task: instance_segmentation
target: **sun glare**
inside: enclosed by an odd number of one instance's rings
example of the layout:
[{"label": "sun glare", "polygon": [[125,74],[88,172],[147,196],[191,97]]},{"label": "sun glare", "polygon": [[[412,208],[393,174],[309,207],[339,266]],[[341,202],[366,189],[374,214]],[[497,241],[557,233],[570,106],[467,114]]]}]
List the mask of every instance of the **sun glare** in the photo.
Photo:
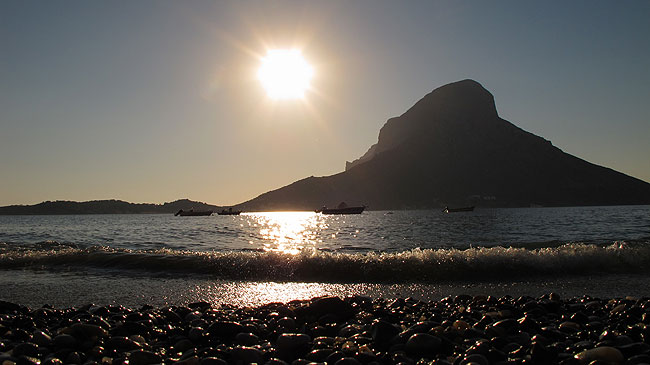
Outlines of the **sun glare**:
[{"label": "sun glare", "polygon": [[268,96],[274,99],[297,99],[304,98],[305,91],[309,88],[311,79],[314,73],[313,67],[303,58],[302,53],[298,50],[294,49],[284,50],[279,49],[268,51],[266,56],[262,58],[260,67],[258,71],[257,75]]}]

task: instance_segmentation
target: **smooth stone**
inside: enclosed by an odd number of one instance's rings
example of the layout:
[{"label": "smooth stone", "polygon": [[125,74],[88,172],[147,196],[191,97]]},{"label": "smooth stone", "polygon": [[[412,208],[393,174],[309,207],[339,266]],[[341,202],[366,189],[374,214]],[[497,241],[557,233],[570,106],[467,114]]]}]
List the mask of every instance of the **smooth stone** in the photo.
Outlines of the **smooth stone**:
[{"label": "smooth stone", "polygon": [[66,364],[81,364],[82,362],[82,357],[80,353],[75,351],[68,354],[65,361]]},{"label": "smooth stone", "polygon": [[319,317],[330,314],[342,319],[346,319],[352,316],[355,311],[351,304],[348,303],[336,296],[319,298],[314,300],[308,305],[307,309],[309,313],[317,317]]},{"label": "smooth stone", "polygon": [[240,323],[228,321],[221,321],[213,323],[209,326],[207,330],[208,336],[213,337],[222,338],[226,338],[230,339],[235,337],[237,333],[245,332],[243,327]]},{"label": "smooth stone", "polygon": [[57,358],[48,358],[41,363],[41,365],[62,365],[63,363],[64,362]]},{"label": "smooth stone", "polygon": [[321,349],[316,349],[312,351],[306,355],[306,359],[311,361],[318,362],[322,362],[326,360],[328,356],[332,354],[334,351],[333,349],[325,348]]},{"label": "smooth stone", "polygon": [[471,327],[466,321],[462,320],[457,320],[453,322],[452,327],[453,328],[456,330],[460,331],[464,331],[470,328]]},{"label": "smooth stone", "polygon": [[625,310],[626,306],[625,304],[621,304],[613,308],[610,312],[612,315],[616,314]]},{"label": "smooth stone", "polygon": [[138,322],[129,321],[125,322],[119,327],[115,330],[114,334],[120,335],[127,336],[134,334],[146,334],[149,332],[149,328],[145,324]]},{"label": "smooth stone", "polygon": [[309,342],[311,341],[311,337],[305,334],[286,333],[279,335],[275,343],[276,352],[279,358],[289,361],[301,358],[310,350]]},{"label": "smooth stone", "polygon": [[484,365],[489,365],[490,363],[486,357],[484,355],[480,354],[472,354],[466,356],[460,361],[460,365],[467,365],[471,364]]},{"label": "smooth stone", "polygon": [[339,360],[345,357],[345,355],[343,352],[339,351],[335,351],[326,357],[325,362],[328,364],[333,364],[337,362]]},{"label": "smooth stone", "polygon": [[435,336],[425,333],[418,333],[411,336],[408,340],[405,345],[405,349],[408,354],[415,355],[420,355],[424,356],[428,355],[432,355],[437,354],[443,340]]},{"label": "smooth stone", "polygon": [[295,330],[296,326],[296,323],[294,319],[289,317],[283,317],[276,322],[277,327],[287,330]]},{"label": "smooth stone", "polygon": [[207,357],[209,358],[205,358],[200,361],[199,365],[227,365],[227,362],[224,360],[219,358],[211,357]]},{"label": "smooth stone", "polygon": [[581,329],[579,324],[574,322],[567,321],[562,323],[558,326],[559,330],[570,333],[577,332]]},{"label": "smooth stone", "polygon": [[106,347],[109,348],[125,351],[135,350],[143,347],[138,343],[128,338],[120,336],[115,336],[108,339],[105,344]]},{"label": "smooth stone", "polygon": [[158,364],[162,362],[162,358],[157,354],[147,351],[141,350],[137,350],[130,353],[129,358],[129,365],[141,365]]},{"label": "smooth stone", "polygon": [[184,316],[184,321],[189,323],[195,320],[201,319],[201,313],[199,312],[191,312]]},{"label": "smooth stone", "polygon": [[52,340],[51,336],[50,336],[44,332],[39,330],[35,330],[32,335],[32,341],[36,344],[40,346],[48,346],[51,344]]},{"label": "smooth stone", "polygon": [[362,363],[353,357],[345,357],[340,359],[333,364],[338,365],[362,365],[360,364]]},{"label": "smooth stone", "polygon": [[231,362],[238,363],[250,364],[254,363],[258,363],[258,364],[262,362],[264,357],[262,352],[258,349],[251,347],[236,347],[231,352]]},{"label": "smooth stone", "polygon": [[626,358],[633,356],[642,354],[646,354],[650,352],[650,345],[642,342],[636,342],[638,343],[633,343],[620,346],[617,347]]},{"label": "smooth stone", "polygon": [[188,304],[188,308],[193,309],[198,309],[204,311],[210,308],[211,308],[211,304],[207,302],[203,301],[198,301],[200,302],[195,302]]},{"label": "smooth stone", "polygon": [[626,362],[626,365],[650,364],[650,355],[646,354],[642,354],[640,355],[636,355],[628,358]]},{"label": "smooth stone", "polygon": [[259,344],[260,341],[258,337],[252,333],[245,333],[241,332],[243,333],[239,333],[235,336],[235,340],[240,344],[246,346],[251,346]]},{"label": "smooth stone", "polygon": [[531,360],[535,363],[543,364],[546,363],[552,363],[556,362],[557,356],[557,352],[550,348],[545,346],[540,343],[534,342],[530,351]]},{"label": "smooth stone", "polygon": [[175,364],[173,365],[199,365],[200,361],[199,357],[193,356],[173,363]]},{"label": "smooth stone", "polygon": [[12,353],[14,357],[19,357],[23,356],[36,357],[38,356],[38,348],[34,343],[30,343],[29,342],[25,343],[22,343],[15,346]]},{"label": "smooth stone", "polygon": [[394,325],[389,322],[382,320],[377,320],[372,324],[371,331],[372,340],[381,346],[386,345],[396,336],[401,332],[400,328]]},{"label": "smooth stone", "polygon": [[199,327],[192,327],[188,332],[188,337],[191,341],[196,342],[200,341],[202,339],[203,335],[203,328]]},{"label": "smooth stone", "polygon": [[77,345],[77,341],[73,336],[66,334],[60,334],[53,338],[52,342],[53,342],[54,347],[59,348],[57,349],[64,348],[73,348]]},{"label": "smooth stone", "polygon": [[1,300],[0,301],[0,311],[4,313],[11,312],[16,312],[21,310],[21,306],[20,305],[5,301]]},{"label": "smooth stone", "polygon": [[38,358],[26,356],[22,356],[18,358],[16,364],[19,365],[40,365],[41,361]]},{"label": "smooth stone", "polygon": [[182,353],[181,358],[180,356],[179,360],[185,360],[190,358],[196,356],[196,352],[194,348],[191,348]]},{"label": "smooth stone", "polygon": [[103,338],[108,337],[108,332],[104,329],[99,326],[90,324],[81,323],[77,323],[61,332],[72,335],[76,338],[86,339],[84,338],[89,337]]},{"label": "smooth stone", "polygon": [[624,359],[623,355],[617,348],[606,346],[589,349],[575,355],[575,358],[579,360],[583,364],[588,364],[595,360],[607,362],[614,364],[619,364],[623,363]]},{"label": "smooth stone", "polygon": [[[288,365],[286,362],[280,359],[275,358],[271,358],[264,364],[267,365]],[[202,363],[201,365],[203,365]]]},{"label": "smooth stone", "polygon": [[292,352],[297,350],[307,345],[311,340],[310,336],[303,334],[290,333],[280,334],[276,342],[277,350],[281,352]]},{"label": "smooth stone", "polygon": [[194,343],[188,339],[182,339],[174,344],[173,349],[176,352],[184,353],[186,351],[190,349],[194,348]]},{"label": "smooth stone", "polygon": [[304,359],[296,359],[290,364],[293,365],[307,365],[311,364],[308,360]]}]

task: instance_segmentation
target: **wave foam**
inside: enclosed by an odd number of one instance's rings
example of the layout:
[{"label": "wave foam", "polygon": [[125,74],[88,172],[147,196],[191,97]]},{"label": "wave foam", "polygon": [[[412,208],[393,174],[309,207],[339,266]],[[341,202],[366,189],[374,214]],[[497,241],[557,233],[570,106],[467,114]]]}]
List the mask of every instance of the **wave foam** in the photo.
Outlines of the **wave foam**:
[{"label": "wave foam", "polygon": [[463,280],[515,279],[532,276],[556,276],[605,273],[643,273],[650,265],[650,247],[643,245],[632,246],[621,241],[607,246],[602,246],[572,243],[559,246],[531,249],[516,247],[501,247],[458,249],[416,249],[395,253],[345,253],[314,250],[302,252],[296,255],[274,252],[245,251],[229,252],[200,252],[163,249],[152,251],[124,250],[98,246],[87,248],[79,248],[72,245],[50,244],[37,248],[15,250],[4,246],[0,251],[0,267],[7,269],[34,268],[40,269],[75,268],[92,268],[125,271],[137,270],[154,274],[199,275],[225,279],[293,281],[344,282],[432,282]]}]

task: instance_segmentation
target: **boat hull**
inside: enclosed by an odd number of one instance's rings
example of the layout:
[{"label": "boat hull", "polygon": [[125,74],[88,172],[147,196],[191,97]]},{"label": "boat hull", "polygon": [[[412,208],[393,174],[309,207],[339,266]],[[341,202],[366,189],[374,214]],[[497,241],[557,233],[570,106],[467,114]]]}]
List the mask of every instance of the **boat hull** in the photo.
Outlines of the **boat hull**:
[{"label": "boat hull", "polygon": [[211,211],[181,211],[175,214],[177,216],[208,216],[212,215],[213,212]]},{"label": "boat hull", "polygon": [[336,208],[330,209],[324,208],[326,209],[320,209],[315,211],[316,213],[329,214],[360,214],[365,210],[365,206],[359,206],[361,207],[356,207]]},{"label": "boat hull", "polygon": [[469,207],[455,208],[446,208],[442,211],[446,213],[465,212],[469,212],[473,211],[475,207],[473,206]]}]

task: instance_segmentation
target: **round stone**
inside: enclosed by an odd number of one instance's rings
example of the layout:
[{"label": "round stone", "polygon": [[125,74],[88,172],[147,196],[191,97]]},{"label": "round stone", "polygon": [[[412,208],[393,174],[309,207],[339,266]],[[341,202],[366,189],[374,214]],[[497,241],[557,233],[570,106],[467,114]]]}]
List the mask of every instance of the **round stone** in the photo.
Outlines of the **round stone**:
[{"label": "round stone", "polygon": [[231,352],[231,361],[234,363],[252,364],[255,363],[260,364],[263,360],[263,353],[259,350],[255,348],[251,347],[236,347]]},{"label": "round stone", "polygon": [[36,344],[40,346],[45,346],[45,347],[49,346],[52,340],[51,336],[50,336],[42,331],[38,330],[35,330],[32,335],[32,341]]},{"label": "round stone", "polygon": [[418,333],[411,336],[408,340],[405,345],[405,349],[407,353],[411,355],[422,356],[426,356],[435,355],[438,351],[442,342],[440,338],[426,333]]},{"label": "round stone", "polygon": [[235,336],[235,340],[240,344],[246,346],[253,346],[259,344],[260,341],[258,337],[252,333],[239,333]]},{"label": "round stone", "polygon": [[295,355],[308,347],[308,344],[311,340],[310,336],[304,334],[300,334],[292,333],[290,334],[286,333],[279,336],[276,342],[276,347],[279,352],[286,355]]},{"label": "round stone", "polygon": [[624,358],[621,352],[617,349],[613,347],[606,346],[602,346],[596,348],[584,351],[575,355],[575,358],[579,360],[582,364],[588,364],[594,361],[601,361],[614,364],[620,364],[624,362]]},{"label": "round stone", "polygon": [[65,348],[71,348],[75,347],[77,342],[75,338],[73,336],[66,334],[61,334],[56,336],[53,340],[53,344],[56,348],[60,349]]},{"label": "round stone", "polygon": [[154,353],[147,351],[137,350],[132,352],[129,356],[129,365],[141,365],[158,364],[162,362],[162,358],[158,355]]}]

